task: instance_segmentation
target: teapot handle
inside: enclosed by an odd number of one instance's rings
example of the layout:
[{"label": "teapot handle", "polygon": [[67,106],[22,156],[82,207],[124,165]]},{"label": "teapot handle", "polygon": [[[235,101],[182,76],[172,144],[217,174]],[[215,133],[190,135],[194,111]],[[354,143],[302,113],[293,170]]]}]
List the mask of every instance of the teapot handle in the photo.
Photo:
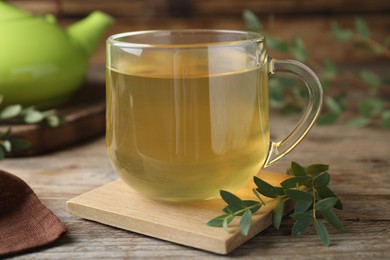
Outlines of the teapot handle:
[{"label": "teapot handle", "polygon": [[289,134],[286,138],[281,141],[275,142],[271,142],[270,146],[271,146],[268,157],[265,163],[264,167],[268,167],[280,159],[296,147],[298,143],[302,140],[312,127],[320,112],[323,100],[323,91],[319,79],[311,69],[305,65],[295,60],[277,60],[270,58],[268,62],[269,75],[281,72],[288,72],[297,75],[305,84],[308,90],[309,96],[309,102],[305,112],[296,126]]}]

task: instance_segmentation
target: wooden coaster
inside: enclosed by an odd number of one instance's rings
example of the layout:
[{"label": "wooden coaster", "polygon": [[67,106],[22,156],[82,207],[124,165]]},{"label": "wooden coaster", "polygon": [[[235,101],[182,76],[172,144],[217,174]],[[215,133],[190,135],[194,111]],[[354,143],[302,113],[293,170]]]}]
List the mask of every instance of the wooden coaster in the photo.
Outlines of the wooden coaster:
[{"label": "wooden coaster", "polygon": [[[206,225],[209,220],[223,213],[222,210],[227,203],[220,199],[210,201],[191,203],[165,203],[152,200],[139,194],[120,180],[117,180],[73,198],[67,202],[67,210],[73,215],[105,224],[180,244],[197,248],[220,254],[227,254],[269,226],[272,220],[272,213],[275,203],[269,203],[253,215],[252,224],[248,236],[242,235],[239,230],[239,218],[235,219],[229,226],[229,233],[222,228],[210,227]],[[273,172],[261,171],[257,176],[273,185],[277,185],[290,176]],[[235,194],[241,198],[257,200],[251,191],[254,186],[251,181],[247,186]],[[285,214],[292,209],[292,203],[287,202]]]}]

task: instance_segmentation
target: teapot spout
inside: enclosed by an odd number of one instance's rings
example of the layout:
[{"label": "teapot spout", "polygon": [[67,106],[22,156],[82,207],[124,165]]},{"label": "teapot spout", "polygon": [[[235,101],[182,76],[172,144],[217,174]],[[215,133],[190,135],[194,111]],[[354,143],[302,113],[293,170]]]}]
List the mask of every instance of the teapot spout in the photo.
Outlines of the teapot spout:
[{"label": "teapot spout", "polygon": [[104,13],[99,11],[95,11],[88,16],[84,19],[72,25],[67,28],[67,32],[69,36],[75,44],[80,46],[89,57],[93,52],[94,52],[98,45],[103,34],[108,27],[113,23],[113,19],[108,15]]}]

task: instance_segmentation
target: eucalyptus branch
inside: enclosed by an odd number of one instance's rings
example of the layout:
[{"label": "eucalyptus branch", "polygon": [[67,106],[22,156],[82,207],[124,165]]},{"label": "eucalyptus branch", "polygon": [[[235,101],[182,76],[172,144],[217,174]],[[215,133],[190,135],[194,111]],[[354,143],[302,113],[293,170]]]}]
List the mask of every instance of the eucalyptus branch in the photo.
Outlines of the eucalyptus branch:
[{"label": "eucalyptus branch", "polygon": [[[210,220],[207,225],[215,227],[223,227],[227,231],[228,225],[236,216],[241,216],[240,221],[240,230],[243,235],[248,235],[250,228],[252,215],[258,211],[263,206],[276,201],[276,204],[273,210],[272,223],[275,228],[279,230],[284,211],[284,203],[286,199],[290,199],[295,202],[294,213],[289,216],[296,221],[292,229],[292,235],[295,237],[301,235],[310,225],[314,225],[316,231],[322,243],[326,246],[330,246],[330,238],[326,227],[318,217],[318,213],[324,217],[328,223],[338,230],[343,231],[344,227],[341,221],[334,213],[332,208],[342,209],[341,201],[338,198],[328,187],[330,176],[328,172],[329,166],[321,164],[315,164],[304,167],[292,161],[291,166],[287,171],[293,176],[279,184],[281,186],[273,186],[266,182],[255,176],[254,181],[257,187],[253,192],[259,201],[251,200],[243,200],[228,191],[220,190],[221,198],[228,204],[223,210],[225,213]],[[270,198],[270,200],[265,200],[260,197],[262,196]]]},{"label": "eucalyptus branch", "polygon": [[[27,149],[31,146],[31,143],[27,140],[19,138],[15,138],[11,136],[12,130],[12,125],[19,124],[32,124],[44,122],[52,127],[56,127],[64,123],[65,123],[65,119],[58,116],[56,110],[39,111],[32,107],[23,108],[20,104],[14,104],[0,109],[0,125],[5,124],[11,125],[4,131],[0,131],[0,160],[4,159],[7,153],[15,152]],[[3,99],[2,96],[0,96],[0,105]]]},{"label": "eucalyptus branch", "polygon": [[[300,37],[296,36],[290,41],[283,40],[268,34],[267,39],[267,46],[281,53],[288,53],[298,60],[309,64],[318,69],[325,95],[324,109],[317,121],[318,124],[331,124],[339,121],[342,117],[346,118],[347,123],[354,126],[359,127],[370,125],[379,125],[386,129],[390,129],[390,104],[380,95],[380,91],[390,84],[376,74],[368,69],[363,69],[357,74],[347,70],[342,70],[335,63],[330,60],[317,60],[309,56],[304,43]],[[278,109],[283,114],[290,114],[295,112],[299,112],[306,106],[307,94],[294,79],[270,78],[269,83],[270,103],[271,107]],[[331,29],[330,34],[334,39],[343,42],[349,42],[362,43],[377,55],[382,55],[387,58],[390,58],[390,51],[387,46],[390,41],[390,36],[386,39],[384,45],[370,37],[370,31],[368,26],[364,20],[359,17],[355,19],[355,29],[350,29],[342,28],[337,21],[332,21],[330,24]],[[246,10],[243,15],[247,25],[247,30],[262,31],[262,25],[253,12]],[[360,99],[349,104],[347,99],[351,92],[350,89],[355,90],[356,85],[366,87],[362,90],[366,92]]]}]

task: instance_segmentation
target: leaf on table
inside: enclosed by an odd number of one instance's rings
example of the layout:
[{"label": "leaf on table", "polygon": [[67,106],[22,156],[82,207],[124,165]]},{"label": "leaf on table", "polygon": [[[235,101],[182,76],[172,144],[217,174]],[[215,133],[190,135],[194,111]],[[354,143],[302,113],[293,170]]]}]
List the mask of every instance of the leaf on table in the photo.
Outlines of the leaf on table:
[{"label": "leaf on table", "polygon": [[323,164],[312,164],[307,167],[307,173],[313,176],[316,176],[321,173],[328,170],[329,169],[329,165]]},{"label": "leaf on table", "polygon": [[223,214],[214,218],[207,222],[208,227],[209,226],[216,227],[222,227],[225,220],[226,219],[228,225],[234,218],[234,216],[230,214]]},{"label": "leaf on table", "polygon": [[333,208],[336,204],[338,200],[338,198],[334,197],[327,197],[329,198],[322,199],[318,201],[315,205],[315,210],[321,211],[325,211]]},{"label": "leaf on table", "polygon": [[326,171],[324,171],[316,176],[313,180],[314,187],[317,189],[322,187],[328,185],[330,180],[330,176],[328,172]]},{"label": "leaf on table", "polygon": [[369,125],[371,123],[371,119],[370,118],[362,117],[355,117],[357,118],[353,118],[347,121],[347,125],[348,124],[355,127],[363,127]]},{"label": "leaf on table", "polygon": [[299,190],[293,190],[285,189],[285,193],[288,197],[289,198],[295,201],[312,201],[313,197],[311,193],[305,191]]},{"label": "leaf on table", "polygon": [[273,208],[272,223],[274,228],[278,230],[279,230],[281,222],[283,216],[284,208],[284,203],[283,199],[277,199],[277,203],[274,209]]},{"label": "leaf on table", "polygon": [[288,168],[288,172],[293,175],[296,176],[306,176],[306,171],[303,166],[302,166],[296,162],[292,161],[294,162],[291,162],[291,166]]},{"label": "leaf on table", "polygon": [[318,118],[316,122],[319,125],[327,125],[332,124],[338,121],[340,114],[332,112],[328,112],[326,113],[322,113]]},{"label": "leaf on table", "polygon": [[369,118],[380,114],[383,110],[385,106],[384,102],[378,98],[369,98],[362,100],[359,104],[359,110],[362,115],[367,118]]},{"label": "leaf on table", "polygon": [[306,201],[297,201],[295,204],[294,210],[294,214],[297,213],[301,213],[305,212],[311,207],[312,203],[313,202],[308,200]]},{"label": "leaf on table", "polygon": [[251,210],[247,209],[242,216],[240,220],[240,230],[243,235],[248,235],[250,228],[251,224],[252,212]]},{"label": "leaf on table", "polygon": [[390,110],[386,110],[382,112],[381,119],[381,125],[386,129],[390,129]]},{"label": "leaf on table", "polygon": [[295,177],[294,177],[287,179],[280,184],[282,187],[287,189],[290,188],[294,188],[298,187],[302,185],[310,185],[311,179],[309,176],[297,176]]},{"label": "leaf on table", "polygon": [[341,41],[344,42],[351,40],[353,36],[353,32],[352,31],[348,29],[344,29],[340,27],[339,23],[336,21],[331,21],[331,36],[336,39]]},{"label": "leaf on table", "polygon": [[268,183],[255,176],[254,177],[254,181],[258,188],[257,189],[258,192],[263,195],[270,198],[275,198],[279,195],[278,194],[274,187]]},{"label": "leaf on table", "polygon": [[44,118],[43,114],[40,112],[35,110],[27,113],[26,113],[24,118],[25,122],[31,124],[41,122]]},{"label": "leaf on table", "polygon": [[299,236],[300,235],[312,224],[313,220],[313,219],[312,215],[305,214],[300,217],[296,216],[295,219],[297,220],[294,225],[292,229],[292,236],[295,237]]},{"label": "leaf on table", "polygon": [[[336,194],[327,186],[323,186],[323,187],[317,189],[317,192],[322,199],[332,197],[338,198]],[[343,208],[343,206],[339,198],[336,204],[335,203],[335,208],[342,210]]]},{"label": "leaf on table", "polygon": [[365,38],[369,38],[370,34],[369,28],[368,27],[366,23],[361,17],[357,17],[355,20],[355,29],[358,34],[362,37]]},{"label": "leaf on table", "polygon": [[315,220],[314,223],[316,231],[321,241],[324,245],[328,247],[330,244],[330,240],[328,232],[324,224],[321,222],[317,220]]},{"label": "leaf on table", "polygon": [[256,14],[251,11],[247,9],[243,11],[243,18],[246,24],[247,31],[260,32],[262,28],[262,25],[260,21],[257,17]]},{"label": "leaf on table", "polygon": [[329,209],[328,210],[322,211],[320,212],[323,217],[335,228],[340,231],[344,231],[344,226],[341,221],[333,211],[334,210]]},{"label": "leaf on table", "polygon": [[12,105],[8,106],[1,110],[0,115],[0,119],[8,119],[13,118],[19,115],[22,111],[22,106],[17,104],[16,105]]}]

